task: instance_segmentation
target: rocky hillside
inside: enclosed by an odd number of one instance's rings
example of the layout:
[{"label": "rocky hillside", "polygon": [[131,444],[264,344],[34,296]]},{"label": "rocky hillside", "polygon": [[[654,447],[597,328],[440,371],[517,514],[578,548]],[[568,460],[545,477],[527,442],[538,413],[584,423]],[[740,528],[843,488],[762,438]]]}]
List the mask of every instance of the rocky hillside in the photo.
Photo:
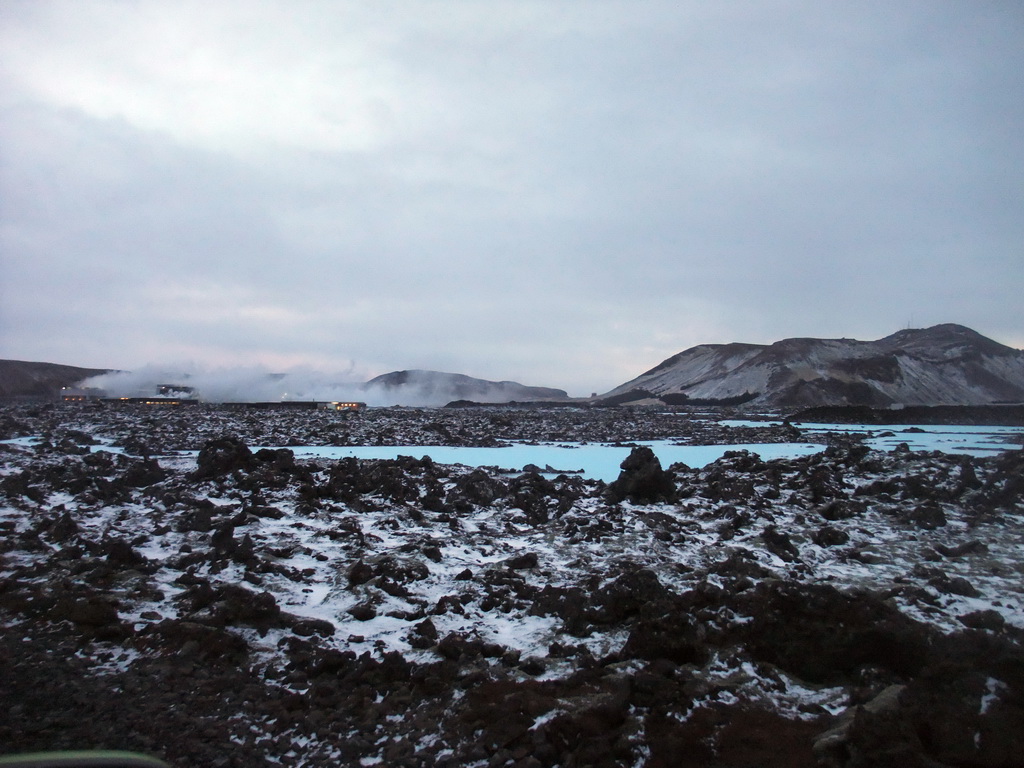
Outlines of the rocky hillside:
[{"label": "rocky hillside", "polygon": [[569,397],[565,391],[552,388],[529,386],[509,381],[495,382],[475,378],[464,375],[423,370],[404,370],[378,376],[365,384],[364,388],[378,393],[383,392],[396,404],[413,404],[427,406],[439,406],[455,400],[466,400],[484,403],[494,403],[563,400]]},{"label": "rocky hillside", "polygon": [[10,360],[0,360],[0,398],[29,398],[50,399],[57,396],[62,387],[73,385],[86,378],[109,372],[104,369],[94,369],[39,362],[30,362]]},{"label": "rocky hillside", "polygon": [[903,330],[879,340],[791,338],[768,345],[744,344],[702,345],[683,351],[603,396],[619,402],[653,397],[669,403],[720,401],[782,407],[836,405],[888,406],[894,404],[938,405],[981,404],[1024,401],[1024,351],[1004,346],[961,325],[944,324],[925,329]]}]

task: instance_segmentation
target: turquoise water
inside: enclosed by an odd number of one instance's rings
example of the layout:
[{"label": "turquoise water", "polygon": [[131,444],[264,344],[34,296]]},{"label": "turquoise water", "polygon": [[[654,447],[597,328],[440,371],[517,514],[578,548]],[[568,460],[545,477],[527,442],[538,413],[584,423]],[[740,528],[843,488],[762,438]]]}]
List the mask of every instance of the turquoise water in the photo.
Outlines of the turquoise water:
[{"label": "turquoise water", "polygon": [[[517,444],[506,447],[392,446],[314,447],[293,447],[296,457],[391,459],[404,455],[418,458],[429,456],[436,462],[444,464],[461,464],[469,466],[490,466],[519,471],[529,463],[544,469],[547,465],[558,471],[580,472],[583,476],[610,482],[618,477],[621,464],[631,451],[630,447],[599,445],[557,444],[549,445]],[[788,443],[776,444],[749,444],[698,446],[677,446],[663,440],[637,443],[650,446],[665,467],[680,461],[692,467],[701,467],[718,460],[726,451],[747,450],[760,454],[763,459],[790,457],[810,454],[823,450],[821,445]]]},{"label": "turquoise water", "polygon": [[[888,451],[905,442],[912,451],[940,451],[948,453],[960,453],[983,457],[1002,451],[1021,447],[1024,428],[1008,426],[947,425],[881,425],[805,423],[793,422],[794,426],[807,435],[833,432],[865,435],[867,444],[874,449]],[[731,420],[721,422],[723,426],[743,427],[782,423]]]},{"label": "turquoise water", "polygon": [[[631,447],[599,444],[516,444],[505,447],[399,446],[289,447],[297,457],[384,459],[393,459],[399,456],[430,457],[437,463],[496,467],[520,472],[528,464],[563,472],[577,472],[586,477],[610,482],[618,477],[621,463],[630,453]],[[984,456],[1021,446],[1024,428],[947,425],[866,425],[798,423],[794,425],[806,434],[840,432],[865,434],[867,445],[878,450],[889,451],[903,442],[913,450],[938,451]],[[728,451],[746,450],[759,454],[763,459],[788,458],[811,454],[824,450],[822,445],[805,443],[761,443],[697,446],[674,445],[669,441],[644,441],[635,444],[650,446],[665,467],[680,462],[692,467],[702,467],[715,461]],[[726,426],[764,426],[766,422],[730,420],[721,422]],[[28,445],[38,442],[38,438],[18,438],[1,443]],[[103,445],[96,445],[93,450],[121,450]]]}]

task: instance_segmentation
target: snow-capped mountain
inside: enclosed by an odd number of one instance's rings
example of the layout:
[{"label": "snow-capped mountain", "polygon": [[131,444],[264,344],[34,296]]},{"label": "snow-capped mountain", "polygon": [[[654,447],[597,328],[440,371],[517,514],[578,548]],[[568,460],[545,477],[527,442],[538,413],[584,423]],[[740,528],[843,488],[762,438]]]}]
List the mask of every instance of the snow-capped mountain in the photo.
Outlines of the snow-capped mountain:
[{"label": "snow-capped mountain", "polygon": [[363,388],[398,404],[412,404],[428,406],[439,406],[455,400],[468,400],[485,403],[562,400],[568,397],[566,391],[551,388],[530,386],[510,381],[493,382],[464,375],[425,370],[404,370],[381,375],[367,382]]},{"label": "snow-capped mountain", "polygon": [[801,406],[857,404],[880,406],[896,404],[980,404],[1024,401],[1024,352],[998,343],[958,324],[942,324],[925,329],[905,329],[879,340],[793,338],[766,345],[738,343],[700,345],[677,354],[638,377],[615,388],[603,397],[621,400],[634,392],[636,400],[649,395],[669,402],[691,400],[744,400],[763,406]]}]

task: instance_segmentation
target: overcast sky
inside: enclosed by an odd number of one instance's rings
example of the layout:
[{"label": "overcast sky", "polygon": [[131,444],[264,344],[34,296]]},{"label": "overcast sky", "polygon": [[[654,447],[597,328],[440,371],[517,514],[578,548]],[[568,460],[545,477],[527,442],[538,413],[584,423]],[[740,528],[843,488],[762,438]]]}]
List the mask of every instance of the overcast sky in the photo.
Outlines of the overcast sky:
[{"label": "overcast sky", "polygon": [[471,0],[346,2],[342,0],[0,0],[0,357],[132,370],[148,364],[316,369],[361,379],[396,369],[425,368],[562,388],[575,395],[607,391],[691,345],[737,341],[766,343],[793,336],[879,338],[900,329],[956,321],[1015,348],[1024,345],[1024,6],[1019,0],[745,1]]}]

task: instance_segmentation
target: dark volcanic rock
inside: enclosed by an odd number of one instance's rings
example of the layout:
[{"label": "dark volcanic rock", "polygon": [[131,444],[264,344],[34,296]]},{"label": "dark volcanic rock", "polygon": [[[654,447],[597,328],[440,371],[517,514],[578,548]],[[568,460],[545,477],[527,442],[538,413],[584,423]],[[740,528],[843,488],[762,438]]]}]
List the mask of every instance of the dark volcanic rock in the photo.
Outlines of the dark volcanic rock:
[{"label": "dark volcanic rock", "polygon": [[559,494],[557,486],[536,471],[532,470],[519,477],[512,480],[509,485],[510,502],[525,512],[528,522],[532,525],[539,525],[549,521],[551,514],[552,501]]},{"label": "dark volcanic rock", "polygon": [[425,619],[412,627],[409,636],[410,645],[415,648],[429,648],[437,643],[439,636],[438,630],[434,624],[430,619]]},{"label": "dark volcanic rock", "polygon": [[619,654],[624,659],[637,658],[651,660],[666,659],[676,664],[701,664],[708,658],[708,650],[703,640],[699,622],[692,616],[677,610],[667,610],[660,615],[649,617],[645,616],[636,622]]},{"label": "dark volcanic rock", "polygon": [[740,610],[753,618],[745,627],[750,650],[755,657],[775,664],[805,680],[813,682],[841,683],[848,680],[859,667],[868,664],[877,665],[902,675],[912,675],[925,663],[932,639],[932,631],[901,614],[898,610],[871,594],[846,595],[829,586],[781,582],[764,583],[738,597]]},{"label": "dark volcanic rock", "polygon": [[384,556],[373,560],[373,572],[375,577],[387,579],[402,584],[425,579],[429,577],[430,571],[426,564],[416,558],[410,557]]},{"label": "dark volcanic rock", "polygon": [[359,621],[369,621],[377,616],[377,612],[376,608],[372,603],[364,602],[355,605],[348,609],[348,613],[354,618]]},{"label": "dark volcanic rock", "polygon": [[64,512],[49,529],[48,533],[51,539],[58,542],[65,542],[74,537],[78,534],[80,529],[77,524],[69,513]]},{"label": "dark volcanic rock", "polygon": [[249,471],[255,467],[257,460],[248,447],[243,441],[235,437],[221,437],[207,442],[198,454],[196,475],[197,479],[222,477],[236,471]]},{"label": "dark volcanic rock", "polygon": [[375,573],[374,568],[370,565],[361,560],[359,560],[351,566],[348,572],[348,582],[350,587],[364,584],[370,581],[374,577]]},{"label": "dark volcanic rock", "polygon": [[947,546],[940,543],[935,545],[935,550],[945,557],[952,557],[956,558],[968,555],[981,554],[987,553],[989,549],[987,545],[976,539],[971,540],[955,546]]},{"label": "dark volcanic rock", "polygon": [[150,458],[133,462],[125,473],[123,479],[126,485],[139,488],[151,486],[164,480],[168,475],[155,459]]},{"label": "dark volcanic rock", "polygon": [[676,493],[675,483],[671,474],[662,469],[661,463],[649,446],[639,446],[634,448],[621,465],[622,471],[617,479],[608,486],[608,499],[614,503],[626,500],[636,504],[665,502],[670,502],[674,500]]},{"label": "dark volcanic rock", "polygon": [[850,538],[849,534],[844,531],[831,526],[823,526],[813,534],[812,539],[817,546],[828,547],[843,545],[848,542]]},{"label": "dark volcanic rock", "polygon": [[165,647],[175,653],[201,661],[223,660],[232,663],[239,663],[249,654],[249,644],[239,635],[225,628],[184,620],[176,620],[166,619],[146,629],[138,641],[144,647]]},{"label": "dark volcanic rock", "polygon": [[478,657],[482,654],[484,642],[479,639],[463,633],[453,632],[445,636],[437,645],[437,652],[445,658],[455,661]]},{"label": "dark volcanic rock", "polygon": [[1024,743],[1024,707],[1020,706],[1022,657],[1020,649],[981,633],[966,633],[946,638],[931,662],[915,679],[904,685],[893,685],[862,706],[846,711],[829,731],[817,737],[815,751],[823,765],[837,765],[846,768],[866,768],[870,766],[917,766],[928,768],[939,766],[1017,766]]},{"label": "dark volcanic rock", "polygon": [[976,629],[984,629],[996,631],[1002,629],[1005,625],[1005,620],[1002,614],[992,609],[988,609],[970,612],[959,617],[959,619],[965,626]]},{"label": "dark volcanic rock", "polygon": [[832,522],[851,519],[863,515],[866,510],[866,504],[860,501],[844,499],[841,499],[830,502],[819,509],[819,513],[827,520]]},{"label": "dark volcanic rock", "polygon": [[292,631],[296,634],[305,637],[316,635],[324,637],[329,637],[335,634],[336,628],[332,622],[322,619],[313,619],[308,618],[296,620],[291,624]]},{"label": "dark volcanic rock", "polygon": [[928,529],[932,529],[945,526],[947,523],[947,518],[941,507],[935,503],[928,503],[915,506],[904,516],[907,521],[921,528]]},{"label": "dark volcanic rock", "polygon": [[449,494],[448,502],[457,506],[474,505],[489,507],[498,499],[504,496],[508,489],[501,481],[478,469],[457,479],[453,489]]},{"label": "dark volcanic rock", "polygon": [[538,565],[538,555],[534,552],[528,552],[511,557],[505,561],[506,566],[512,570],[516,570],[534,568]]},{"label": "dark volcanic rock", "polygon": [[793,562],[799,560],[799,550],[792,542],[789,536],[780,530],[773,524],[768,526],[763,530],[762,535],[766,548],[781,559],[787,562]]},{"label": "dark volcanic rock", "polygon": [[669,594],[652,570],[645,569],[628,570],[594,596],[594,607],[591,618],[595,623],[612,624],[621,622],[627,618],[638,614],[647,606],[665,598]]},{"label": "dark volcanic rock", "polygon": [[1005,451],[994,459],[994,471],[990,474],[981,490],[982,503],[984,507],[991,510],[998,509],[1009,509],[1024,502],[1024,450]]},{"label": "dark volcanic rock", "polygon": [[115,606],[97,596],[84,596],[82,597],[66,597],[59,599],[51,612],[51,617],[56,620],[66,620],[78,625],[82,625],[90,627],[99,627],[119,622],[118,612]]},{"label": "dark volcanic rock", "polygon": [[175,599],[182,602],[186,608],[190,620],[215,626],[244,626],[256,628],[263,635],[269,628],[285,626],[287,617],[283,614],[273,594],[265,591],[258,593],[241,586],[232,584],[211,585],[208,581],[200,580]]},{"label": "dark volcanic rock", "polygon": [[970,581],[963,577],[949,577],[944,574],[929,579],[928,584],[945,593],[958,595],[968,597],[978,597],[979,593]]},{"label": "dark volcanic rock", "polygon": [[104,543],[103,548],[108,562],[121,566],[128,567],[144,566],[147,562],[146,558],[132,548],[130,544],[123,539],[115,537],[108,540]]}]

